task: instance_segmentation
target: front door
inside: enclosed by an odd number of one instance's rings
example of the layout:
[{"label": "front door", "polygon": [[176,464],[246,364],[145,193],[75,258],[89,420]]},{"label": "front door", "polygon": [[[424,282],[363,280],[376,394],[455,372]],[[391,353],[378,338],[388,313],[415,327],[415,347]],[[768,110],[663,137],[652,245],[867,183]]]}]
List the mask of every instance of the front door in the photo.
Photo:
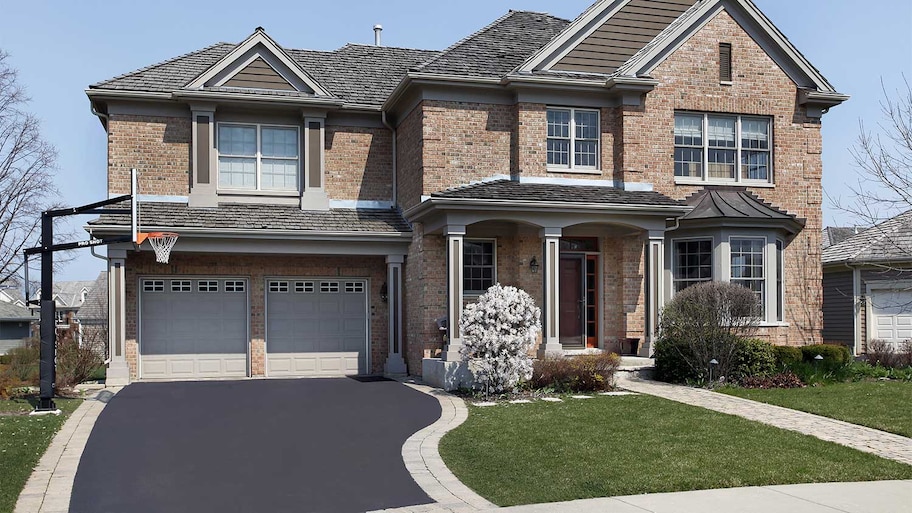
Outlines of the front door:
[{"label": "front door", "polygon": [[560,259],[559,274],[560,291],[559,296],[559,310],[560,316],[559,320],[560,342],[564,348],[576,348],[585,347],[584,330],[586,309],[583,282],[583,274],[585,259],[585,255],[562,255]]}]

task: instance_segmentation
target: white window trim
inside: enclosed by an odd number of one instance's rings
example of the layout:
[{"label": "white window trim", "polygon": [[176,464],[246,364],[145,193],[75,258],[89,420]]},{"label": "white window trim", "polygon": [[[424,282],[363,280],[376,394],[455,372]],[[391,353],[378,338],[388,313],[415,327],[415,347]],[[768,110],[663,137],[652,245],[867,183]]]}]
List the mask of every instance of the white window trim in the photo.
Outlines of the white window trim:
[{"label": "white window trim", "polygon": [[[731,234],[727,237],[723,251],[723,280],[732,282],[731,269],[731,239],[752,239],[765,241],[763,253],[764,261],[763,267],[764,273],[764,292],[763,296],[764,306],[764,316],[759,319],[759,327],[771,327],[788,326],[787,321],[777,321],[777,304],[776,281],[777,277],[776,266],[776,251],[775,238],[771,241],[767,235]],[[783,282],[783,294],[786,286]],[[787,314],[784,308],[783,313]]]},{"label": "white window trim", "polygon": [[[545,151],[545,155],[547,170],[553,172],[569,172],[583,174],[601,174],[601,169],[600,167],[602,154],[601,133],[601,113],[599,109],[548,106],[546,109]],[[547,139],[552,138],[547,136],[547,112],[553,110],[570,111],[569,128],[569,157],[567,166],[547,163]],[[577,166],[574,164],[575,160],[575,143],[577,139],[575,132],[576,125],[575,118],[576,111],[595,113],[597,118],[598,134],[596,141],[596,153],[597,157],[595,166]],[[554,139],[565,139],[559,137]]]},{"label": "white window trim", "polygon": [[497,258],[497,238],[473,238],[463,237],[463,244],[462,264],[463,268],[463,296],[475,298],[485,293],[487,290],[477,291],[472,291],[465,289],[465,269],[466,265],[465,252],[466,242],[490,242],[492,245],[493,271],[492,276],[492,285],[498,283],[497,276],[498,261]]},{"label": "white window trim", "polygon": [[[298,196],[302,188],[303,177],[301,171],[301,162],[303,158],[301,135],[301,127],[296,125],[287,125],[268,123],[222,122],[218,122],[215,136],[216,150],[216,184],[219,193],[256,194],[286,194],[290,196]],[[251,158],[251,155],[239,155],[223,154],[219,144],[219,132],[223,126],[248,127],[256,127],[256,147],[255,184],[254,188],[223,186],[220,179],[221,170],[220,161],[221,157],[234,158]],[[298,150],[296,158],[282,157],[264,157],[270,159],[289,160],[296,160],[296,175],[297,185],[296,189],[265,189],[261,187],[262,181],[261,175],[262,171],[262,128],[295,129]]]},{"label": "white window trim", "polygon": [[[712,281],[716,280],[716,249],[717,245],[713,236],[690,236],[692,237],[671,238],[671,261],[669,266],[671,273],[671,295],[673,296],[676,292],[675,285],[678,280],[675,277],[675,272],[677,260],[677,242],[700,241],[710,241],[710,253],[712,258],[711,269],[711,276],[709,280],[701,280],[704,281]],[[692,281],[699,284],[702,281],[690,280],[680,280],[683,281]]]},{"label": "white window trim", "polygon": [[[676,110],[673,115],[698,115],[703,117],[702,128],[702,177],[685,177],[674,175],[674,179],[676,184],[718,185],[747,184],[756,187],[775,187],[774,152],[774,120],[771,116],[755,115],[745,115],[705,112],[698,112],[682,110]],[[768,176],[768,180],[742,179],[741,159],[742,149],[741,125],[744,118],[763,119],[769,121],[769,149]],[[709,167],[708,157],[709,153],[709,116],[735,118],[736,122],[735,140],[736,144],[735,167],[735,179],[728,179],[710,178],[708,173]],[[672,173],[674,174],[674,150],[672,156]],[[679,145],[673,144],[673,149]]]}]

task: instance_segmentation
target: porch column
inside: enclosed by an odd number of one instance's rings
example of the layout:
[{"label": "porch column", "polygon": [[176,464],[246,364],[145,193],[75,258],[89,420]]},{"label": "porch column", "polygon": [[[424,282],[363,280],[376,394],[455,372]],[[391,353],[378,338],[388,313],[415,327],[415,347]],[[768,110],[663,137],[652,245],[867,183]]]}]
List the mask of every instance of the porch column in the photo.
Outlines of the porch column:
[{"label": "porch column", "polygon": [[130,383],[130,374],[125,353],[125,330],[126,326],[125,303],[125,250],[108,249],[108,328],[109,362],[106,375],[106,384],[110,386],[122,386]]},{"label": "porch column", "polygon": [[463,243],[466,230],[464,225],[447,225],[444,230],[447,241],[447,296],[448,342],[442,356],[442,361],[461,361],[460,351],[462,344],[462,340],[459,323],[461,317],[463,302]]},{"label": "porch column", "polygon": [[387,255],[386,262],[388,267],[387,280],[387,286],[389,317],[389,338],[389,349],[388,356],[384,369],[386,375],[407,375],[407,369],[402,354],[402,265],[404,261],[404,255]]},{"label": "porch column", "polygon": [[559,311],[559,290],[560,239],[562,232],[562,228],[543,228],[540,233],[543,243],[543,314],[543,331],[542,342],[539,348],[539,356],[542,357],[549,353],[562,351],[562,346],[560,342]]},{"label": "porch column", "polygon": [[646,342],[641,348],[639,356],[648,357],[652,355],[656,338],[658,334],[659,317],[660,311],[664,304],[664,231],[650,231],[646,254],[646,324]]}]

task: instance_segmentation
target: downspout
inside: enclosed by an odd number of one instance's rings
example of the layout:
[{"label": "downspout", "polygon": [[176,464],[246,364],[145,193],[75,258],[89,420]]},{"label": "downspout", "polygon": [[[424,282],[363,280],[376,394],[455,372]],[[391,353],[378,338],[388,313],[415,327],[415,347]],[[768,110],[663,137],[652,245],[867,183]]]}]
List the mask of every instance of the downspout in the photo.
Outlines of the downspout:
[{"label": "downspout", "polygon": [[[106,270],[110,269],[109,268],[109,260],[107,256],[99,255],[96,251],[97,246],[91,246],[90,251],[91,255],[95,257],[105,261],[106,265]],[[106,337],[108,346],[106,349],[107,350],[108,358],[104,360],[103,364],[105,365],[109,364],[111,360],[110,357],[111,353],[110,342],[110,337]],[[90,235],[90,239],[94,238],[92,234],[91,230],[89,230]],[[110,312],[107,314],[110,315]]]},{"label": "downspout", "polygon": [[398,172],[397,165],[397,130],[388,122],[387,111],[381,111],[381,122],[391,131],[392,137],[392,195],[391,197],[393,208],[398,208],[397,176]]}]

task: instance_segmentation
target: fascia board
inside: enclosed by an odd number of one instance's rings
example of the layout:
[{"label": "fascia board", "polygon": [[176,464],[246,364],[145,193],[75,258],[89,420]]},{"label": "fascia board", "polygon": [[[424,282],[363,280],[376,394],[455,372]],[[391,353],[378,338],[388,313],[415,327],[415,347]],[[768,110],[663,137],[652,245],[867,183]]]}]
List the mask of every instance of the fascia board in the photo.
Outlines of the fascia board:
[{"label": "fascia board", "polygon": [[404,216],[410,220],[420,219],[430,211],[438,209],[461,210],[471,210],[481,208],[510,211],[525,210],[537,210],[546,209],[552,212],[626,212],[630,213],[666,215],[673,217],[683,215],[692,210],[691,206],[624,205],[616,204],[588,203],[575,203],[544,201],[481,199],[457,198],[432,198],[403,212]]},{"label": "fascia board", "polygon": [[168,92],[156,92],[132,90],[114,89],[90,89],[85,89],[85,93],[91,100],[102,99],[124,99],[128,98],[143,99],[172,100],[172,93]]},{"label": "fascia board", "polygon": [[[367,242],[397,240],[410,240],[412,236],[411,232],[332,232],[328,231],[320,232],[304,232],[292,230],[250,230],[179,227],[167,226],[144,226],[143,229],[150,232],[155,231],[171,230],[183,235],[204,238],[219,238],[232,237],[252,239],[277,239],[310,240],[316,241],[325,240]],[[122,225],[86,225],[82,227],[87,231],[91,231],[97,237],[99,233],[125,233],[129,232],[129,227]]]},{"label": "fascia board", "polygon": [[182,90],[171,93],[171,96],[176,99],[216,100],[243,103],[247,102],[254,103],[267,102],[273,105],[310,105],[330,107],[343,107],[345,101],[334,97],[330,98],[305,98],[263,94],[233,93],[218,91]]}]

